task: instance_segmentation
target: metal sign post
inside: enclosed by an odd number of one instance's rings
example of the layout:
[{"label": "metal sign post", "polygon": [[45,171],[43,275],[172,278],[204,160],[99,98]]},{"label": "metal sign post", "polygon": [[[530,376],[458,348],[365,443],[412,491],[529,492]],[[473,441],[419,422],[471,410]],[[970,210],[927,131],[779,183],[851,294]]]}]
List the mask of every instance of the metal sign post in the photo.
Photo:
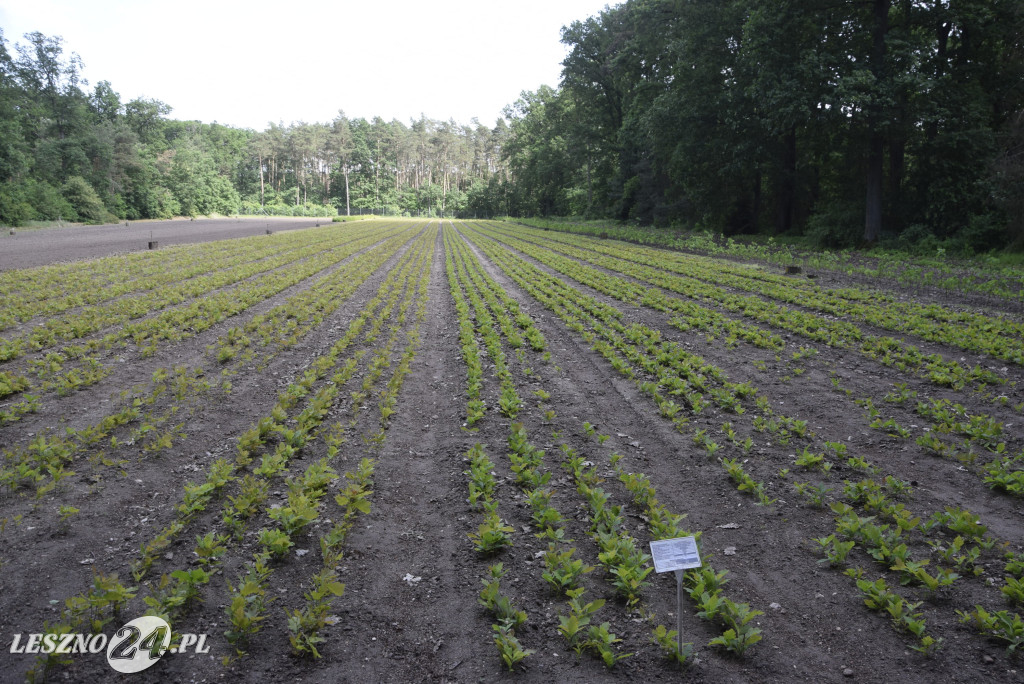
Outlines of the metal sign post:
[{"label": "metal sign post", "polygon": [[700,559],[695,536],[684,537],[661,540],[649,542],[656,573],[674,571],[677,585],[677,652],[682,653],[682,617],[683,570],[700,567],[702,563]]}]

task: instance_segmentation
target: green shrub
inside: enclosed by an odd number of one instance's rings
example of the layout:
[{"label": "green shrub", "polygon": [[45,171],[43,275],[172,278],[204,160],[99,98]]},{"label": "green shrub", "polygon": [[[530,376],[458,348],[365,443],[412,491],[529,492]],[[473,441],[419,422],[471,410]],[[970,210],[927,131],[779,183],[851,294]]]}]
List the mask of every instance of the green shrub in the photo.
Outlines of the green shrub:
[{"label": "green shrub", "polygon": [[95,190],[84,178],[77,176],[72,176],[63,184],[62,193],[64,198],[74,210],[77,216],[73,217],[64,217],[73,220],[77,219],[90,223],[102,223],[108,220],[109,213]]}]

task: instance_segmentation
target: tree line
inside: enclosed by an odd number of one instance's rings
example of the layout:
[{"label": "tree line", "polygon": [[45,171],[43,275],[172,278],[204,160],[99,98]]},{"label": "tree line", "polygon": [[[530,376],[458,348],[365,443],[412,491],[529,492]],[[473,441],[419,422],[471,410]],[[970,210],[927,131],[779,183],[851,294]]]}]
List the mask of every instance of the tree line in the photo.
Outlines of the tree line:
[{"label": "tree line", "polygon": [[136,99],[125,103],[107,80],[90,88],[82,76],[82,62],[76,53],[66,53],[62,39],[32,32],[10,50],[0,30],[0,223],[16,226],[35,219],[95,222],[217,214],[325,215],[357,213],[400,215],[496,215],[512,211],[507,199],[510,180],[502,149],[510,131],[502,118],[491,128],[474,120],[468,126],[424,117],[406,124],[396,120],[348,118],[342,111],[329,123],[271,124],[263,131],[168,118],[172,107],[156,99]]},{"label": "tree line", "polygon": [[155,99],[123,101],[107,80],[88,87],[78,55],[65,53],[61,39],[31,32],[11,50],[0,31],[0,222],[12,225],[34,219],[100,221],[218,213],[577,216],[724,232],[805,235],[826,246],[846,246],[887,240],[976,251],[1024,243],[1024,6],[1017,0],[630,0],[563,28],[562,39],[569,49],[559,85],[525,92],[490,126],[429,119],[410,121],[348,118],[342,111],[329,123],[270,124],[264,132],[169,118],[171,107]]},{"label": "tree line", "polygon": [[512,133],[507,150],[523,213],[587,215],[658,224],[698,226],[726,233],[805,234],[826,245],[843,246],[889,239],[911,243],[952,244],[969,251],[1024,243],[1024,5],[1017,0],[630,0],[563,29],[562,40],[569,47],[560,88],[525,93],[508,111]]}]

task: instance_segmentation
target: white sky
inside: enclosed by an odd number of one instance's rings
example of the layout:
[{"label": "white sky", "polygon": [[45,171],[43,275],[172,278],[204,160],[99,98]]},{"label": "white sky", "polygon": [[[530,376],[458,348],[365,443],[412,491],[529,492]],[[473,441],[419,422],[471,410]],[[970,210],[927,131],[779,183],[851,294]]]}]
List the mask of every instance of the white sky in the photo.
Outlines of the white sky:
[{"label": "white sky", "polygon": [[421,115],[467,125],[474,116],[489,127],[523,90],[535,90],[542,84],[557,86],[566,49],[560,42],[560,27],[596,14],[616,0],[401,0],[288,0],[278,3],[229,0],[0,0],[0,25],[10,53],[29,31],[63,37],[65,54],[79,53],[91,88],[101,80],[109,81],[124,103],[139,96],[161,100],[174,108],[169,118],[198,120],[263,130],[270,122],[331,121],[341,108],[350,118],[379,116],[407,122]]}]

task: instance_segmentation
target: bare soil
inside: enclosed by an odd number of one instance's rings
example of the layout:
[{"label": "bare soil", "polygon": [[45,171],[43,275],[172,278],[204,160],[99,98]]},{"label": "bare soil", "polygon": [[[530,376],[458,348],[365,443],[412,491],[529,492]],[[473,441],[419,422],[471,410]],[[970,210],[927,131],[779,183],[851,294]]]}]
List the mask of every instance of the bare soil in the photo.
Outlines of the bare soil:
[{"label": "bare soil", "polygon": [[157,247],[230,239],[274,232],[316,227],[330,223],[331,218],[271,217],[242,217],[238,218],[214,218],[132,221],[116,224],[92,225],[71,225],[61,228],[28,229],[0,229],[0,271],[17,268],[25,268],[147,250],[151,241],[157,242]]},{"label": "bare soil", "polygon": [[[726,594],[765,613],[756,619],[765,638],[740,659],[707,645],[721,630],[695,616],[692,602],[684,598],[683,636],[696,647],[696,661],[682,670],[667,663],[650,639],[651,623],[619,602],[600,568],[587,575],[588,596],[608,599],[599,615],[621,639],[620,652],[634,654],[609,669],[591,655],[576,656],[556,631],[566,603],[542,581],[544,542],[534,537],[528,508],[505,458],[509,421],[492,408],[474,431],[465,430],[466,377],[440,237],[436,242],[423,337],[382,448],[352,438],[333,465],[340,472],[353,469],[364,455],[376,459],[371,510],[350,534],[338,576],[347,588],[331,609],[338,623],[325,629],[320,660],[290,654],[285,609],[299,606],[319,563],[316,528],[304,534],[294,555],[276,565],[270,591],[278,598],[244,658],[221,664],[233,652],[225,637],[226,583],[234,583],[257,545],[251,535],[230,551],[197,605],[173,625],[175,632],[208,633],[209,654],[167,655],[143,674],[115,675],[102,654],[80,655],[50,673],[54,681],[571,682],[652,681],[721,682],[1021,682],[1024,662],[958,623],[953,609],[971,610],[981,593],[966,581],[941,597],[920,599],[930,632],[944,639],[944,647],[929,658],[910,649],[915,641],[866,608],[853,580],[824,564],[813,540],[835,530],[831,510],[812,508],[791,486],[803,476],[792,466],[795,445],[775,444],[758,432],[748,467],[779,501],[768,507],[736,489],[721,466],[659,414],[653,403],[560,321],[477,252],[486,269],[534,319],[549,343],[550,363],[530,352],[524,365],[508,354],[526,407],[520,417],[536,445],[547,450],[555,497],[582,559],[597,566],[597,548],[588,535],[584,507],[567,472],[558,466],[558,444],[565,441],[607,473],[605,487],[627,514],[627,524],[644,548],[649,540],[643,518],[608,465],[611,453],[622,453],[625,470],[647,474],[667,509],[688,516],[684,525],[703,534],[702,554],[729,577]],[[230,396],[212,391],[198,398],[183,418],[185,438],[157,457],[122,448],[117,468],[81,460],[59,490],[36,501],[22,492],[0,493],[0,612],[0,681],[22,681],[35,656],[8,653],[14,635],[35,632],[57,619],[65,598],[89,590],[94,572],[115,573],[128,585],[140,545],[171,521],[187,482],[199,482],[216,457],[233,458],[237,438],[272,407],[279,392],[335,341],[379,286],[395,257],[309,335],[258,371],[254,366],[235,376]],[[881,397],[898,381],[923,395],[944,396],[942,391],[850,352],[792,339],[782,358],[742,343],[731,349],[696,332],[680,333],[660,313],[615,302],[575,282],[579,290],[613,305],[726,371],[733,381],[752,381],[781,413],[806,420],[821,440],[837,441],[915,488],[906,505],[923,518],[950,505],[979,514],[992,535],[1019,552],[1024,544],[1024,507],[1019,500],[994,493],[957,462],[926,456],[914,442],[873,430],[854,398]],[[147,248],[151,230],[161,245],[248,235],[300,227],[298,221],[234,219],[43,231],[0,237],[0,270]],[[145,381],[157,365],[203,367],[216,380],[219,366],[206,348],[237,321],[230,320],[182,343],[162,345],[154,359],[142,359],[132,348],[115,350],[116,371],[90,390],[49,402],[51,408],[0,429],[0,447],[24,443],[46,429],[92,425],[117,404],[119,391]],[[497,469],[501,515],[515,530],[513,547],[490,559],[477,557],[466,534],[476,530],[481,515],[467,504],[466,451],[475,443],[484,444]],[[496,560],[506,567],[501,589],[530,617],[519,639],[534,653],[512,674],[501,663],[493,642],[492,619],[476,602],[482,578]],[[219,528],[214,506],[173,543],[145,580],[189,562],[195,536]],[[670,573],[650,578],[644,609],[668,627],[675,628],[676,584]],[[1007,440],[1020,451],[1020,415],[969,394],[948,395],[1004,421]],[[693,422],[724,443],[719,426],[738,417],[708,409]],[[924,349],[992,368],[1009,365],[914,340]],[[1009,405],[1024,401],[1024,369],[1010,365]],[[787,356],[801,343],[819,350],[796,376]],[[146,610],[139,594],[105,630],[109,633]],[[531,393],[543,387],[558,417],[548,424]],[[884,574],[898,587],[898,578],[864,556],[856,559],[871,580]],[[832,488],[861,476],[840,462],[831,476]],[[922,422],[908,408],[885,406],[902,426]],[[494,407],[499,387],[485,364],[487,404]],[[59,523],[55,509],[65,503],[80,510],[67,524]],[[582,432],[586,421],[611,438],[602,446]],[[324,445],[313,445],[302,454],[303,467],[324,455]],[[984,575],[1000,582],[1003,567],[993,560]],[[821,274],[823,285],[843,285],[841,277]],[[267,503],[285,502],[283,482]],[[347,408],[342,401],[328,419],[340,419]],[[851,395],[832,388],[831,373]],[[936,294],[935,302],[962,307]]]}]

